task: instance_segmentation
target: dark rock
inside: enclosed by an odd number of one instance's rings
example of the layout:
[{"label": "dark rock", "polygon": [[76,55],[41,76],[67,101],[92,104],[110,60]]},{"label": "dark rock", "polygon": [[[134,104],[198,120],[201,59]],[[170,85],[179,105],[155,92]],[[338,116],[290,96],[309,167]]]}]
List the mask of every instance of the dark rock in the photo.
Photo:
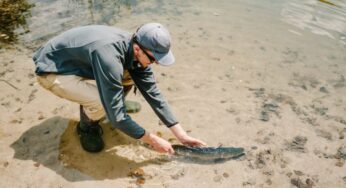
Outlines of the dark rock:
[{"label": "dark rock", "polygon": [[269,117],[268,112],[264,111],[262,111],[260,116],[260,120],[265,121],[269,121]]},{"label": "dark rock", "polygon": [[339,148],[337,154],[339,156],[341,156],[339,157],[345,160],[346,160],[346,146],[343,146]]},{"label": "dark rock", "polygon": [[286,150],[300,152],[307,152],[305,147],[304,147],[307,141],[307,138],[302,136],[296,136],[290,143],[286,143]]},{"label": "dark rock", "polygon": [[324,87],[320,87],[320,92],[328,94],[330,92]]}]

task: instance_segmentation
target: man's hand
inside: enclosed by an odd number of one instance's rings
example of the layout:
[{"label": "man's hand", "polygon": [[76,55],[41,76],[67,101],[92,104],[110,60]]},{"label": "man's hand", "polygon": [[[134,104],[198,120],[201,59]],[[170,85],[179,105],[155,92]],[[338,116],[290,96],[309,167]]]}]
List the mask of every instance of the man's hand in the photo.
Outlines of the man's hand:
[{"label": "man's hand", "polygon": [[145,133],[145,135],[139,140],[141,140],[146,143],[150,145],[157,151],[161,153],[165,153],[174,154],[174,150],[169,142],[153,134],[149,133]]},{"label": "man's hand", "polygon": [[181,124],[177,124],[169,128],[182,144],[190,146],[197,147],[205,146],[206,144],[206,143],[198,139],[188,136],[186,132],[184,130],[180,125]]},{"label": "man's hand", "polygon": [[198,139],[191,137],[187,135],[186,136],[178,138],[179,140],[182,144],[194,147],[199,147],[204,146],[207,144],[202,141]]}]

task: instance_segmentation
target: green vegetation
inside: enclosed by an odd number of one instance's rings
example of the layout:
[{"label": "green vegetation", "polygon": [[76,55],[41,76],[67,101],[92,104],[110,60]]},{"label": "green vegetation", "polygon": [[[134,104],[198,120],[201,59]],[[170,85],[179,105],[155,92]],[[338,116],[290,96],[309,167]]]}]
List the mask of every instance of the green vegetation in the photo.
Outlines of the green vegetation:
[{"label": "green vegetation", "polygon": [[26,18],[31,15],[29,9],[34,6],[30,4],[25,0],[0,0],[0,43],[9,43],[13,42],[17,40],[17,37],[14,31],[16,28],[21,27],[26,31],[24,32],[28,32],[28,29],[26,25]]}]

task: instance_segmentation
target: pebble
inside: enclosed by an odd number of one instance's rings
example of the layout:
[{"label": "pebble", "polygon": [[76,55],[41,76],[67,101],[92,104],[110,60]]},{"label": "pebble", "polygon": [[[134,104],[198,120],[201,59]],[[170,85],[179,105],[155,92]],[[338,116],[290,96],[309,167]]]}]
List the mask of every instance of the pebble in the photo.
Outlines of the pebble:
[{"label": "pebble", "polygon": [[300,171],[296,170],[294,170],[294,172],[297,176],[301,176],[305,174],[304,173]]},{"label": "pebble", "polygon": [[346,146],[343,146],[339,148],[338,151],[338,155],[342,158],[346,160]]},{"label": "pebble", "polygon": [[329,93],[327,89],[324,87],[320,87],[320,92],[328,94],[326,93]]},{"label": "pebble", "polygon": [[338,160],[335,164],[335,166],[342,167],[344,166],[344,161],[340,160]]},{"label": "pebble", "polygon": [[41,113],[38,118],[38,120],[40,120],[45,119],[45,118]]}]

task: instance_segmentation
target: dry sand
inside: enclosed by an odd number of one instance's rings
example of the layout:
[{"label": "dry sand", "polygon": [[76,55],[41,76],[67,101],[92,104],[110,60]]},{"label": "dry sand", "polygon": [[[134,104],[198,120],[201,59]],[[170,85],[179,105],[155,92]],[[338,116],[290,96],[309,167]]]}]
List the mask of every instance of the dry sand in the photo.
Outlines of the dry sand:
[{"label": "dry sand", "polygon": [[[345,46],[336,40],[306,31],[272,18],[270,13],[255,12],[260,10],[239,9],[233,12],[214,8],[200,10],[197,6],[193,11],[184,12],[185,18],[169,15],[158,20],[154,16],[142,17],[131,16],[135,21],[119,21],[118,25],[132,30],[141,23],[151,20],[159,21],[169,26],[174,42],[173,48],[178,63],[169,68],[154,66],[155,72],[158,83],[184,128],[193,136],[200,138],[212,146],[237,146],[246,148],[246,155],[238,160],[232,160],[221,163],[200,163],[158,154],[137,141],[129,138],[116,130],[112,130],[108,124],[103,124],[106,147],[101,153],[93,154],[82,151],[74,129],[78,118],[78,105],[59,98],[40,87],[35,80],[33,64],[31,60],[31,51],[19,46],[0,51],[0,187],[181,187],[297,187],[301,188],[318,187],[323,188],[327,187],[340,188],[346,186],[346,170],[345,165],[346,151],[346,63]],[[138,101],[143,105],[140,113],[131,115],[136,121],[148,130],[174,142],[172,134],[163,126],[140,94],[135,95],[131,93],[129,99]],[[268,28],[257,29],[265,23]],[[255,17],[252,11],[263,17]],[[238,19],[229,19],[235,15]]]}]

